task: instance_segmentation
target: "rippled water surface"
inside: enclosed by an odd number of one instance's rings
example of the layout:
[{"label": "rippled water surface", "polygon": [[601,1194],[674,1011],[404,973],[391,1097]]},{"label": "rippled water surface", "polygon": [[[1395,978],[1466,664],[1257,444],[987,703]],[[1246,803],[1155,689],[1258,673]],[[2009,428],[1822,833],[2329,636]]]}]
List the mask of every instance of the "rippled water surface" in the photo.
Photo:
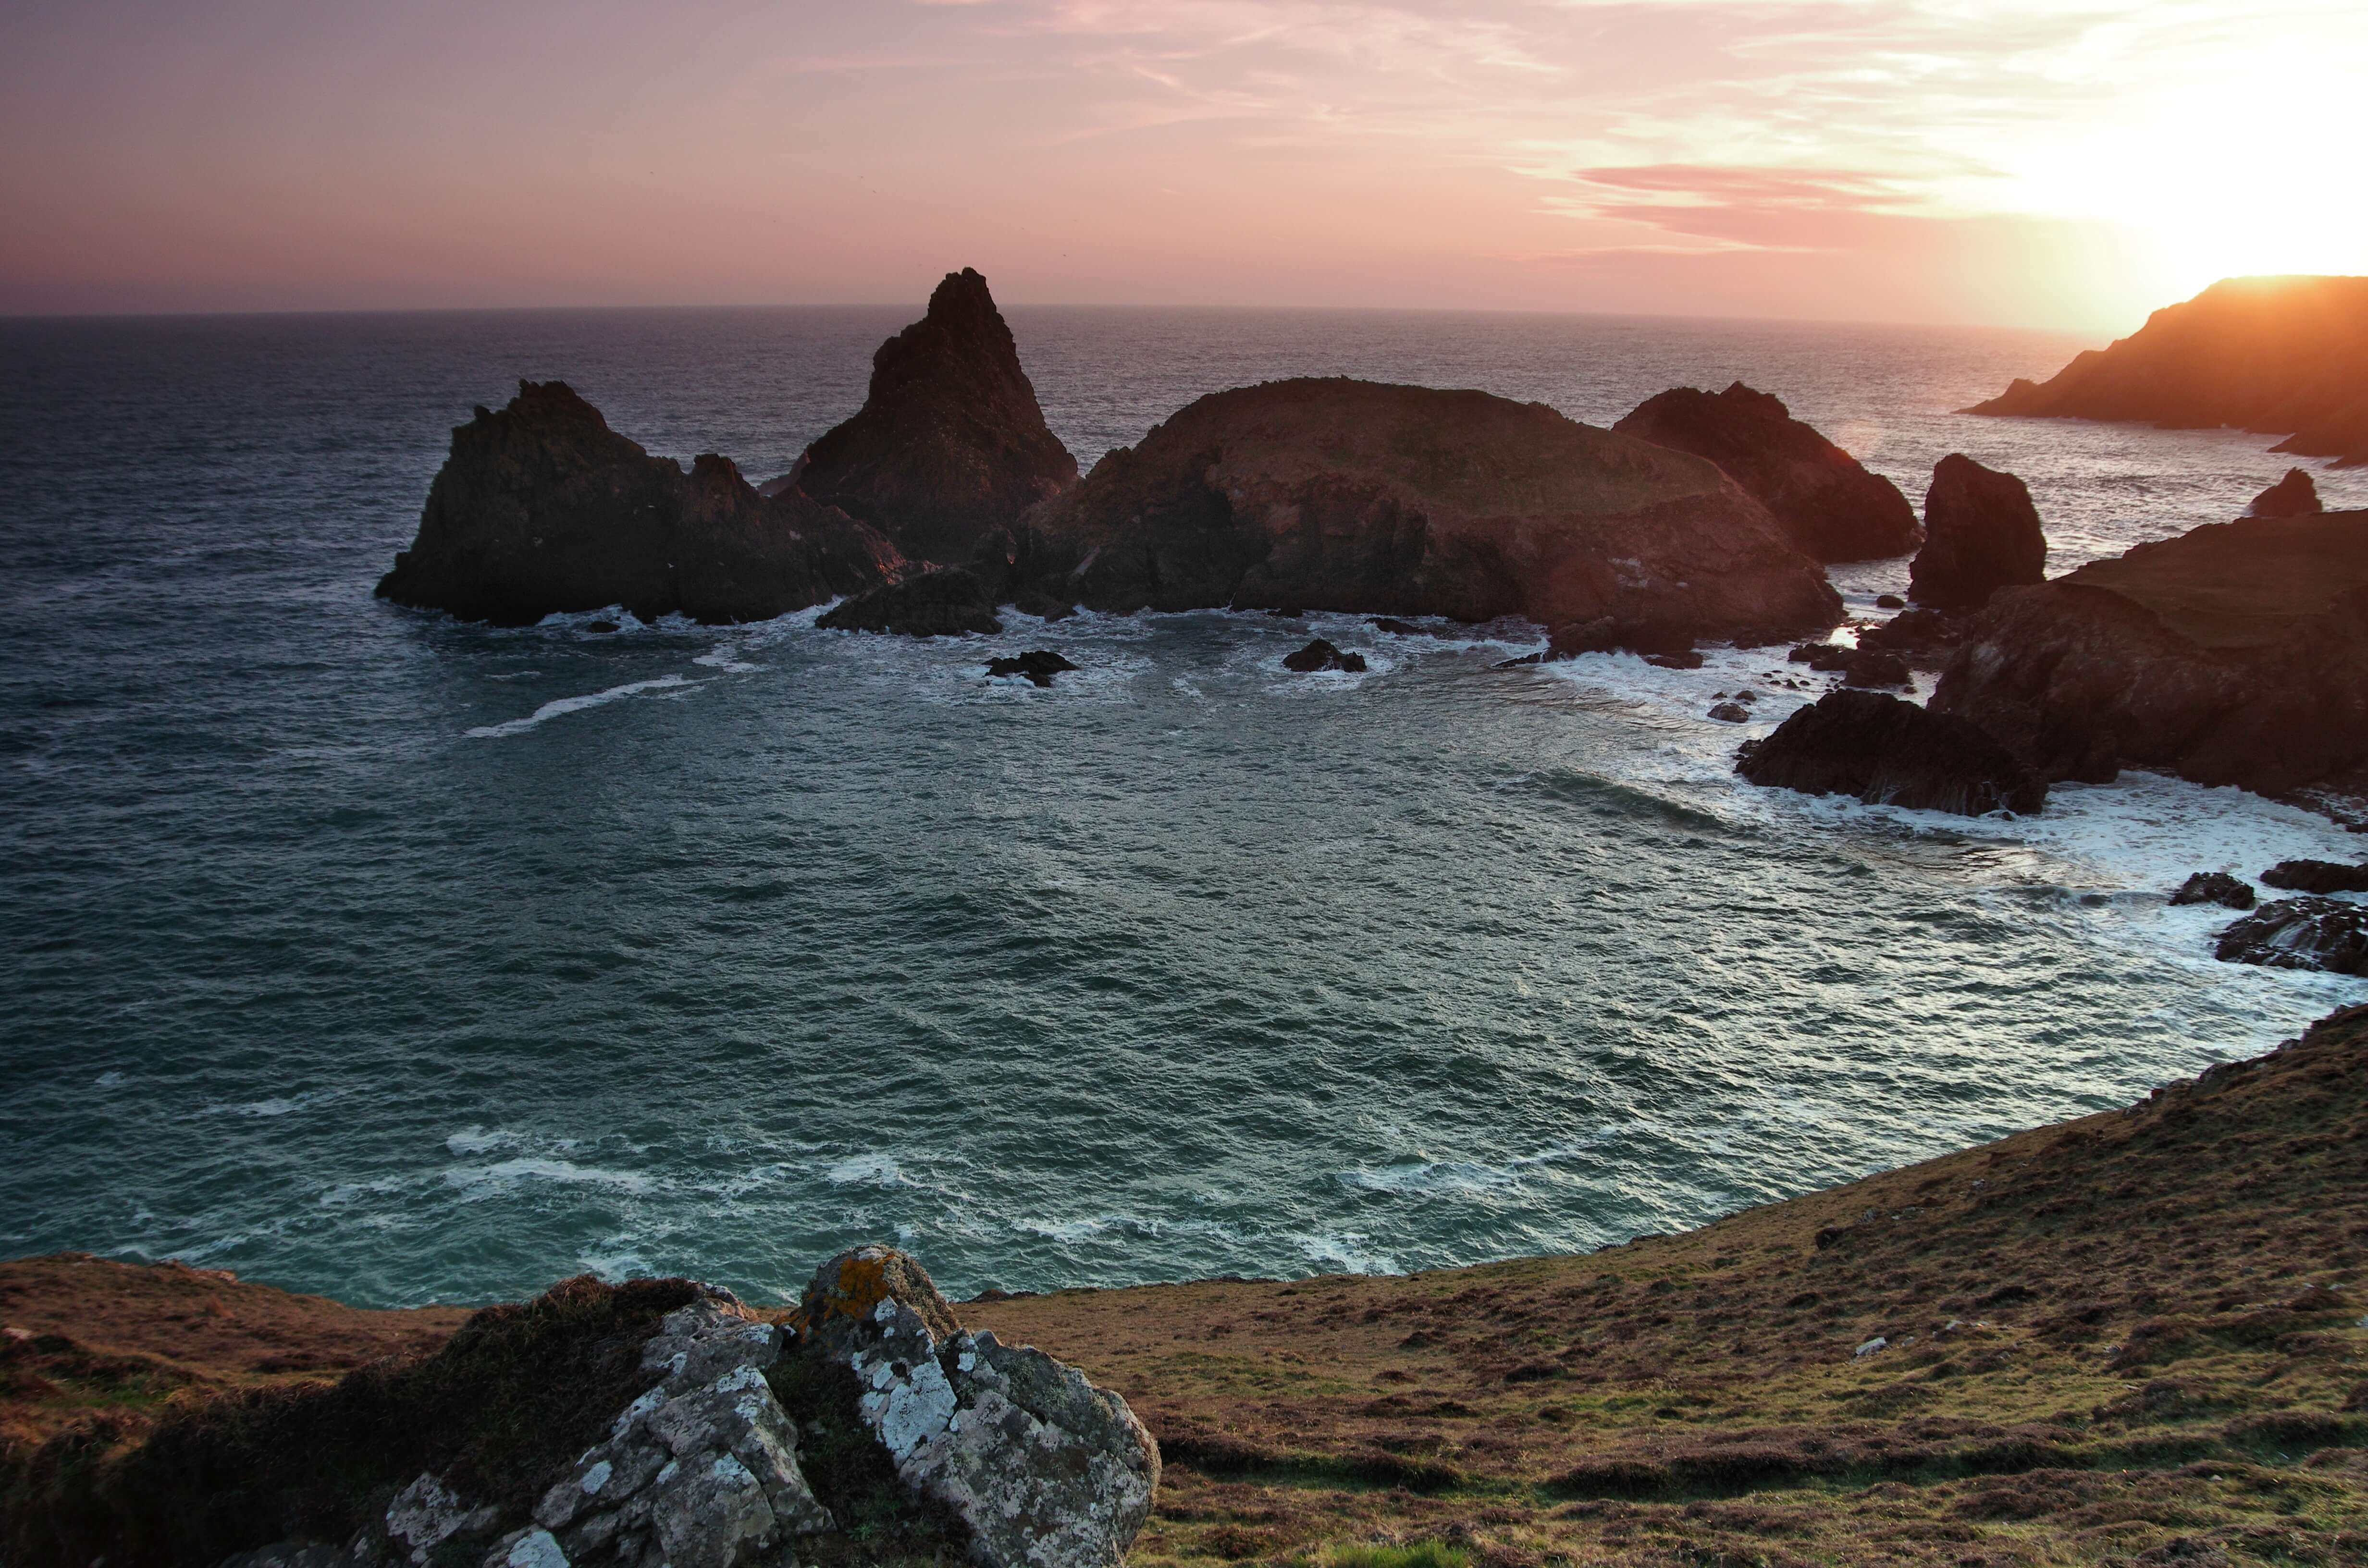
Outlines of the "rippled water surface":
[{"label": "rippled water surface", "polygon": [[[1783,692],[1743,732],[1702,718],[1711,697],[1782,667],[1748,653],[1675,674],[1622,656],[1494,673],[1526,641],[1384,636],[1347,617],[1013,618],[1001,638],[919,642],[814,631],[812,612],[757,627],[480,630],[373,602],[370,586],[410,535],[450,426],[523,375],[565,377],[655,451],[724,450],[762,478],[859,403],[871,347],[911,312],[776,310],[0,324],[0,864],[7,1094],[0,1098],[0,1250],[177,1256],[372,1304],[512,1296],[572,1270],[693,1272],[769,1295],[851,1239],[900,1236],[953,1289],[1427,1266],[1600,1245],[2093,1108],[2284,1037],[2361,986],[2211,963],[2212,915],[2161,901],[2186,872],[2358,847],[2302,812],[2152,778],[2060,790],[2043,819],[1971,823],[1753,790],[1728,773],[1733,746],[1799,700]],[[1950,415],[2079,346],[2041,335],[1581,318],[1074,310],[1010,312],[1053,425],[1087,462],[1205,390],[1313,371],[1490,389],[1603,424],[1661,387],[1747,379],[1779,394],[1908,490],[1951,449],[2023,473],[2049,523],[2056,569],[2234,512],[2285,468],[2260,438]],[[1054,646],[1084,668],[1050,691],[983,679],[985,656]],[[1315,632],[1369,653],[1365,676],[1290,676],[1279,657]],[[1839,574],[1855,606],[1905,579],[1896,563]],[[2368,503],[2368,477],[2321,474],[2331,502]]]}]

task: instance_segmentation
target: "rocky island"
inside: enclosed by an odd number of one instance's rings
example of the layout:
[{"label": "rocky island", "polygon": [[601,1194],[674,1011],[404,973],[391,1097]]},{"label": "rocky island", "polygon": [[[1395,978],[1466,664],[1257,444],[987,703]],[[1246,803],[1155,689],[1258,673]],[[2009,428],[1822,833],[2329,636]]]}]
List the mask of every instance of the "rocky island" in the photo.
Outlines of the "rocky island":
[{"label": "rocky island", "polygon": [[2169,428],[2232,428],[2286,437],[2272,450],[2338,459],[2340,464],[2368,463],[2368,277],[2296,277],[2225,278],[2188,301],[2155,312],[2139,332],[2103,349],[2084,351],[2055,377],[2040,384],[2018,378],[2004,393],[1966,411],[1974,414],[2145,422]]}]

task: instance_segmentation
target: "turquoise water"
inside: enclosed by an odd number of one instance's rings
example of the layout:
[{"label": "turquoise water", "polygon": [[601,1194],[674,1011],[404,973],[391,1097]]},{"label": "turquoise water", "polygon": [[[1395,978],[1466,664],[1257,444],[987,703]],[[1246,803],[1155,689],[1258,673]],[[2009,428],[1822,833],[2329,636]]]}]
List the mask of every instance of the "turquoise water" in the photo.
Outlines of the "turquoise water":
[{"label": "turquoise water", "polygon": [[[1782,692],[1742,731],[1703,719],[1711,697],[1782,666],[1732,652],[1683,674],[1614,656],[1495,673],[1533,636],[1386,637],[1349,618],[1095,617],[956,643],[816,632],[811,612],[758,627],[481,630],[372,601],[370,587],[410,534],[449,426],[525,375],[566,377],[655,451],[726,450],[761,478],[859,402],[871,347],[910,312],[766,310],[0,324],[0,908],[6,908],[0,1251],[174,1256],[370,1304],[516,1296],[574,1270],[693,1272],[768,1297],[855,1239],[899,1238],[952,1289],[1406,1267],[1601,1245],[2120,1100],[2213,1060],[2259,1051],[2361,992],[2360,983],[2212,964],[2209,914],[2161,903],[2187,871],[2358,847],[2320,818],[2158,778],[2061,790],[2042,820],[1975,824],[1757,791],[1730,776],[1731,749],[1800,699]],[[1662,386],[1744,377],[1781,393],[1918,495],[1932,459],[1956,447],[2030,478],[2064,565],[2236,511],[2285,466],[2258,437],[1956,417],[1947,412],[2075,347],[2039,335],[1385,313],[1035,311],[1011,317],[1053,425],[1086,461],[1205,389],[1308,369],[1491,388],[1603,423]],[[1049,691],[983,678],[986,654],[1046,645],[1084,666]],[[1368,653],[1367,676],[1290,676],[1279,658],[1315,633]],[[1837,576],[1860,607],[1904,574],[1882,565]],[[2361,504],[2362,475],[2321,475],[2331,500]]]}]

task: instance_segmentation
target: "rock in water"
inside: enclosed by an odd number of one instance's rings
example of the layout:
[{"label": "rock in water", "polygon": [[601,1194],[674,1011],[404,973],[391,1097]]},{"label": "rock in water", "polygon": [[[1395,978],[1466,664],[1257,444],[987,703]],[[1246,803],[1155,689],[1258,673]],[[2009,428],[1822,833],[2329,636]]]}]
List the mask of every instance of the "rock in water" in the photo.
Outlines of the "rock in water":
[{"label": "rock in water", "polygon": [[2260,874],[2262,884],[2274,889],[2317,894],[2368,892],[2368,865],[2356,865],[2313,859],[2291,859],[2278,863]]},{"label": "rock in water", "polygon": [[2241,880],[2223,872],[2200,872],[2192,875],[2169,899],[2169,903],[2175,906],[2211,903],[2240,911],[2252,910],[2256,902],[2255,891]]},{"label": "rock in water", "polygon": [[969,568],[949,567],[923,572],[897,582],[886,584],[848,599],[818,619],[815,624],[823,629],[885,632],[925,637],[1000,632],[993,595]]},{"label": "rock in water", "polygon": [[1900,689],[1913,685],[1909,665],[1896,653],[1861,648],[1842,666],[1843,685],[1854,687]]},{"label": "rock in water", "polygon": [[2368,905],[2336,899],[2305,897],[2271,903],[2225,928],[2218,936],[2214,955],[2222,960],[2283,969],[2321,971],[2350,975],[2368,974]]},{"label": "rock in water", "polygon": [[689,474],[608,427],[600,413],[563,383],[522,381],[517,397],[499,414],[479,407],[472,422],[453,430],[450,455],[433,483],[416,539],[378,585],[377,594],[399,603],[499,625],[529,625],[551,613],[590,610],[619,603],[644,622],[676,611],[710,624],[769,618],[879,585],[904,563],[879,533],[799,494],[763,498],[720,455],[700,455]]},{"label": "rock in water", "polygon": [[1881,693],[1843,688],[1791,715],[1770,735],[1740,747],[1736,771],[1753,783],[1815,794],[1847,793],[1863,801],[1976,815],[2002,810],[2020,814],[2037,813],[2044,804],[2046,787],[2020,760],[1972,724]]},{"label": "rock in water", "polygon": [[801,1305],[805,1354],[828,1357],[853,1370],[862,1419],[885,1447],[907,1487],[954,1513],[972,1531],[971,1558],[984,1568],[1116,1568],[1148,1514],[1161,1469],[1157,1446],[1119,1395],[1092,1386],[1078,1371],[1030,1346],[1004,1346],[991,1332],[966,1333],[916,1261],[891,1248],[871,1245],[842,1255],[819,1269]]},{"label": "rock in water", "polygon": [[1367,662],[1361,654],[1343,652],[1326,640],[1316,639],[1282,659],[1284,667],[1296,673],[1314,673],[1326,671],[1361,673],[1367,669]]},{"label": "rock in water", "polygon": [[990,677],[1024,676],[1039,687],[1050,687],[1055,674],[1079,668],[1058,653],[1044,650],[1032,650],[1014,657],[999,657],[989,661],[985,671]]},{"label": "rock in water", "polygon": [[1482,393],[1304,378],[1204,396],[1150,432],[1137,447],[1111,451],[1075,490],[1031,511],[1021,531],[1026,576],[1098,610],[1292,608],[1405,617],[1440,614],[1470,623],[1519,613],[1549,627],[1610,617],[1683,639],[1771,641],[1824,631],[1840,619],[1840,599],[1769,513],[1709,461]]},{"label": "rock in water", "polygon": [[1683,387],[1654,395],[1612,426],[1613,430],[1712,460],[1773,514],[1798,547],[1818,562],[1833,562],[1896,557],[1912,551],[1924,538],[1912,506],[1893,483],[1864,469],[1859,462],[1808,425],[1793,417],[1782,400],[1736,381],[1718,394]]},{"label": "rock in water", "polygon": [[2043,582],[2047,547],[2040,520],[2022,481],[2011,474],[1991,470],[1960,454],[1951,454],[1937,463],[1925,502],[1926,541],[1911,564],[1909,597],[1920,605],[1963,610],[1978,609],[1998,588]]},{"label": "rock in water", "polygon": [[2110,780],[2123,766],[2156,769],[2209,785],[2235,784],[2271,795],[2341,779],[2368,759],[2368,512],[2333,513],[2212,525],[2089,565],[2039,586],[2005,590],[1975,619],[1935,690],[1933,708],[1971,719],[2052,779]]},{"label": "rock in water", "polygon": [[803,493],[878,528],[909,557],[944,563],[968,562],[982,537],[1015,526],[1025,509],[1076,485],[1076,461],[1048,428],[1013,339],[980,274],[968,268],[947,276],[932,294],[924,318],[886,341],[876,353],[866,402],[859,413],[813,443],[791,477]]},{"label": "rock in water", "polygon": [[2320,513],[2324,510],[2312,476],[2306,470],[2292,467],[2281,480],[2257,495],[2250,504],[2246,515],[2254,517],[2282,517]]}]

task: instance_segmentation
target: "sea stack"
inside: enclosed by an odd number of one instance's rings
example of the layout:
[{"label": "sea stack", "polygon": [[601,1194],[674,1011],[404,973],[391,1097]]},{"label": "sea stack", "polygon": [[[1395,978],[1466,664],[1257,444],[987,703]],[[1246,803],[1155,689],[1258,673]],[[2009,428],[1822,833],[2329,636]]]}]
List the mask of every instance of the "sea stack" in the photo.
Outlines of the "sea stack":
[{"label": "sea stack", "polygon": [[2293,468],[2277,483],[2259,494],[2249,505],[2246,516],[2253,517],[2283,517],[2321,513],[2324,508],[2312,476],[2306,470]]},{"label": "sea stack", "polygon": [[1718,394],[1683,387],[1656,394],[1613,426],[1613,430],[1712,460],[1773,514],[1798,547],[1819,562],[1835,562],[1897,557],[1914,551],[1925,537],[1910,504],[1891,481],[1866,471],[1854,458],[1792,414],[1781,399],[1736,381]]},{"label": "sea stack", "polygon": [[377,595],[405,606],[443,609],[462,619],[526,626],[552,614],[620,606],[645,621],[674,612],[713,623],[768,619],[884,582],[904,566],[896,550],[875,531],[799,494],[760,497],[726,458],[702,454],[689,474],[609,427],[599,411],[563,382],[520,381],[518,395],[498,413],[478,406],[471,422],[453,430],[450,454],[431,486],[416,538],[378,585]]},{"label": "sea stack", "polygon": [[866,403],[856,415],[813,443],[790,478],[808,495],[879,528],[909,558],[951,565],[970,562],[981,540],[997,528],[1012,528],[1027,507],[1071,489],[1077,480],[1076,461],[1048,428],[1009,331],[979,272],[967,268],[947,276],[932,294],[925,317],[887,340],[875,354]]},{"label": "sea stack", "polygon": [[1920,605],[1941,609],[1969,610],[1980,608],[1998,588],[2039,583],[2044,579],[2047,545],[2039,517],[2024,483],[2011,473],[1991,470],[1961,454],[1950,454],[1936,465],[1925,502],[1926,541],[1911,564],[1908,598]]},{"label": "sea stack", "polygon": [[1076,489],[1031,511],[1023,530],[1021,574],[1042,590],[1106,612],[1213,608],[1326,609],[1396,617],[1440,615],[1470,623],[1516,614],[1549,626],[1602,621],[1626,627],[1635,638],[1681,646],[1691,639],[1762,642],[1821,634],[1840,619],[1839,597],[1770,514],[1711,461],[1486,393],[1304,378],[1223,392],[1200,399],[1151,431],[1137,447],[1111,451]]}]

